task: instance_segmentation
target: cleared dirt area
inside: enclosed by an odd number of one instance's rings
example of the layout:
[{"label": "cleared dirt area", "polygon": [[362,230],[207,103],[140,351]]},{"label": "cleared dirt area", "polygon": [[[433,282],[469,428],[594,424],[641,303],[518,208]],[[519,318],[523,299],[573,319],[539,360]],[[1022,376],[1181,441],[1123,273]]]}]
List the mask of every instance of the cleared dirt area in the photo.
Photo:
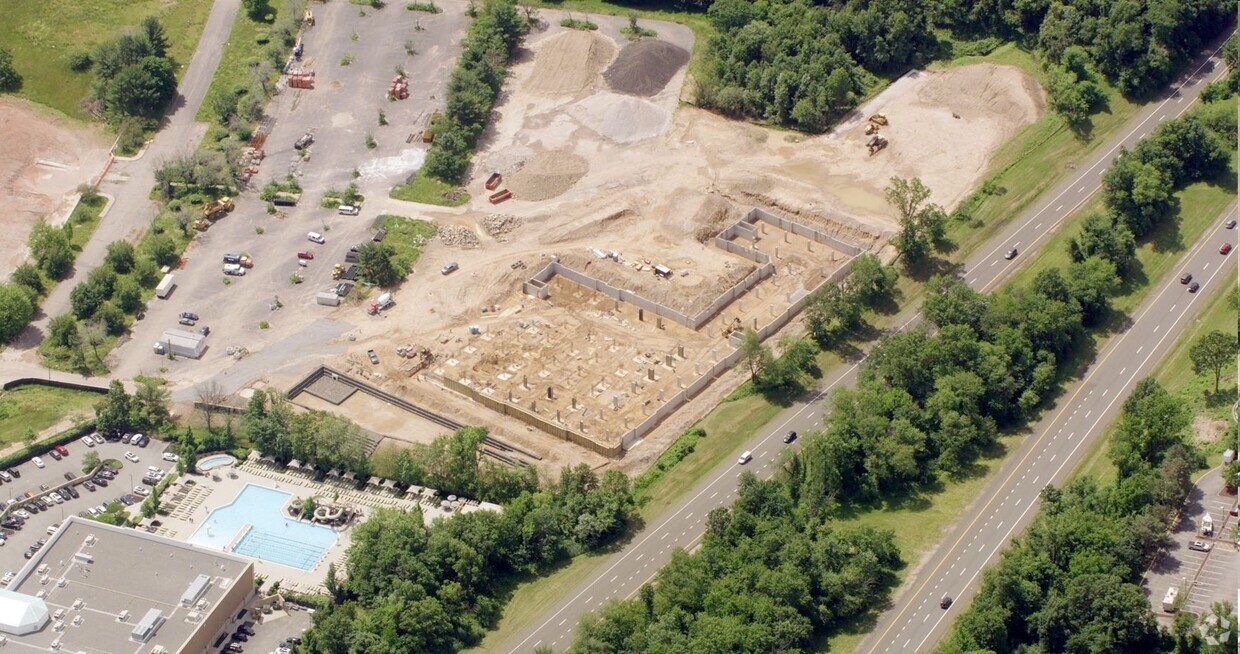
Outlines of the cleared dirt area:
[{"label": "cleared dirt area", "polygon": [[78,185],[91,182],[104,170],[111,142],[97,129],[55,117],[48,111],[23,101],[10,98],[0,98],[0,166],[0,203],[5,209],[0,215],[0,229],[6,236],[0,243],[0,275],[5,277],[27,258],[26,241],[32,226],[40,216],[46,216],[54,225],[63,222],[71,210]]},{"label": "cleared dirt area", "polygon": [[[679,102],[693,35],[681,26],[654,22],[659,38],[632,43],[618,31],[625,19],[591,16],[601,29],[587,34],[558,28],[559,12],[543,10],[544,26],[532,33],[512,69],[504,99],[476,157],[470,189],[475,199],[462,210],[419,212],[438,223],[446,239],[431,246],[383,319],[360,325],[349,356],[373,347],[384,360],[378,381],[388,390],[464,422],[487,425],[498,435],[548,456],[548,464],[605,459],[443,387],[444,379],[599,442],[611,443],[733,350],[723,335],[729,325],[762,326],[849,259],[848,255],[765,224],[755,248],[773,257],[777,274],[753,287],[698,330],[640,315],[635,307],[556,276],[548,282],[549,300],[523,295],[521,285],[551,260],[691,316],[709,305],[758,266],[753,261],[724,251],[712,239],[756,206],[776,212],[864,250],[880,252],[896,228],[895,215],[882,196],[891,176],[921,177],[933,191],[932,200],[951,208],[971,192],[986,174],[991,155],[1020,128],[1040,117],[1045,99],[1034,81],[1017,68],[985,65],[904,76],[829,135],[804,137],[728,120]],[[742,376],[730,372],[646,437],[654,451]],[[495,172],[515,197],[497,209],[514,218],[502,234],[490,235],[486,219],[496,212],[481,184]],[[435,363],[411,374],[395,372],[389,360],[396,345],[429,348]],[[890,120],[880,131],[890,145],[872,156],[867,152],[866,116],[879,111]],[[438,269],[452,261],[460,268],[446,277]],[[653,275],[656,265],[672,274]]]}]

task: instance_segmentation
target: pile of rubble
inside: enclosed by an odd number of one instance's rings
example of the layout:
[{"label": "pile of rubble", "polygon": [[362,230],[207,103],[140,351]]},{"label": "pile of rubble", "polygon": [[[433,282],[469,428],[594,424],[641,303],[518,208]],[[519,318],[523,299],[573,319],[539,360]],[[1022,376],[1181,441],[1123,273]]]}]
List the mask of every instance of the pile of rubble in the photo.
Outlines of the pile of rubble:
[{"label": "pile of rubble", "polygon": [[446,245],[454,247],[467,248],[473,248],[479,246],[479,239],[474,231],[466,227],[460,226],[451,225],[440,227],[438,233],[440,240]]},{"label": "pile of rubble", "polygon": [[513,231],[522,225],[522,221],[519,217],[507,214],[497,214],[499,213],[486,216],[483,222],[483,226],[486,233],[502,242],[507,240],[500,237]]}]

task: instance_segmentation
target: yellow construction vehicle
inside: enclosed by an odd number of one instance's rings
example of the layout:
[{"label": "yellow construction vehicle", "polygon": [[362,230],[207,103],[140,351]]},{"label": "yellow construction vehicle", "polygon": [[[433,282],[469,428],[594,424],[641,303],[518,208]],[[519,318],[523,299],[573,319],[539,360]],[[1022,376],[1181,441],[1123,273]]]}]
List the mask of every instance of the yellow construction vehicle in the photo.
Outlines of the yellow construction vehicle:
[{"label": "yellow construction vehicle", "polygon": [[206,219],[200,218],[199,219],[195,219],[191,225],[194,230],[201,231],[206,231],[210,225],[210,224]]},{"label": "yellow construction vehicle", "polygon": [[304,14],[304,22],[307,27],[313,27],[315,23],[314,15],[311,9],[307,8]]},{"label": "yellow construction vehicle", "polygon": [[334,265],[331,275],[332,280],[339,280],[345,271],[344,265],[338,263]]},{"label": "yellow construction vehicle", "polygon": [[870,122],[881,126],[885,126],[888,124],[888,120],[886,116],[880,113],[877,113],[870,116],[869,119]]},{"label": "yellow construction vehicle", "polygon": [[866,136],[874,134],[878,131],[879,127],[877,124],[870,122],[872,123],[867,123],[864,133]]},{"label": "yellow construction vehicle", "polygon": [[233,201],[230,197],[225,196],[214,201],[203,207],[203,217],[209,220],[215,220],[220,218],[235,207]]},{"label": "yellow construction vehicle", "polygon": [[880,135],[875,135],[866,143],[869,150],[869,154],[872,156],[888,146],[888,140],[884,137]]}]

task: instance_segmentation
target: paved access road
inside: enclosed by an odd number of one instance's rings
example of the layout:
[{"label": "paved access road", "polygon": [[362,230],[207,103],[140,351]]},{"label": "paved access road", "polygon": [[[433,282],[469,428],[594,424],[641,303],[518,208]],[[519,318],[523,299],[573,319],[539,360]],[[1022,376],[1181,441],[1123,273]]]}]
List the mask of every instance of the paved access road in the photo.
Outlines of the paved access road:
[{"label": "paved access road", "polygon": [[[704,533],[704,520],[710,510],[732,504],[740,473],[747,469],[766,479],[776,469],[784,435],[791,429],[803,434],[822,427],[819,400],[839,384],[853,385],[859,363],[830,375],[824,387],[809,401],[792,405],[743,447],[754,454],[753,461],[742,467],[729,460],[639,534],[599,570],[505,647],[505,651],[528,652],[541,644],[563,650],[571,641],[578,619],[612,600],[630,598],[668,561],[675,548],[692,548]],[[976,290],[991,291],[1052,236],[1054,229],[1098,190],[1102,175],[1122,146],[1130,149],[1160,123],[1187,110],[1205,84],[1223,75],[1223,67],[1216,49],[1193,63],[1177,92],[1140,110],[1122,135],[1112,140],[1090,159],[1068,170],[1070,175],[993,239],[993,249],[983,250],[965,262],[964,277]],[[930,630],[938,627],[946,613],[938,609],[938,596],[933,600],[934,620],[906,608],[912,596],[914,606],[921,602],[921,595],[904,593],[894,612],[884,616],[880,624],[881,641],[872,636],[864,645],[867,652],[879,641],[878,651],[905,651],[931,644]],[[1040,437],[1047,425],[1041,424],[1013,459],[1022,462],[1036,448],[1045,461],[1042,448],[1063,446],[1061,442],[1046,442]],[[960,565],[953,571],[960,589],[971,584],[985,560],[969,561],[970,572],[962,575]],[[1026,487],[1019,501],[1028,509],[1041,489]],[[914,640],[911,631],[899,628],[915,618],[926,633]],[[1008,489],[993,481],[980,497],[998,497]],[[994,542],[989,557],[1008,541],[995,530],[985,540]],[[919,315],[910,311],[897,322],[904,328],[918,321]],[[1211,285],[1201,272],[1202,295],[1221,285],[1216,279]],[[1170,320],[1161,320],[1159,337],[1172,332]],[[954,545],[948,552],[937,552],[927,565],[931,566],[955,550]],[[1200,304],[1183,297],[1178,306],[1185,311]],[[966,528],[961,525],[944,542],[953,543]],[[1020,254],[1010,261],[1004,258],[1005,253],[1015,246]],[[1075,437],[1077,444],[1086,442],[1088,434],[1082,431]],[[925,582],[916,575],[909,582],[920,588]],[[1011,512],[1017,497],[1002,500]],[[894,639],[900,634],[899,644],[909,641],[908,647],[895,647]],[[892,623],[898,623],[895,635],[887,635]],[[1148,344],[1139,343],[1146,353],[1152,352]],[[959,600],[950,615],[966,603]],[[1141,339],[1116,339],[1127,344]],[[1048,453],[1062,463],[1066,457]],[[1009,530],[1015,530],[1015,521],[1008,521]],[[1087,410],[1100,418],[1099,410]],[[1048,474],[1041,485],[1051,482]]]}]

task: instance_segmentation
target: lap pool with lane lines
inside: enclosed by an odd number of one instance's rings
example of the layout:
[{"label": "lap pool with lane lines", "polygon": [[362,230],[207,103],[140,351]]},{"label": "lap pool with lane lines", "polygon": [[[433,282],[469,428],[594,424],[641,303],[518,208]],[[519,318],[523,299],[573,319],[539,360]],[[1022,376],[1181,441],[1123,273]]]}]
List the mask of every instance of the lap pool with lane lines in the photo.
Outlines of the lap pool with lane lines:
[{"label": "lap pool with lane lines", "polygon": [[[282,511],[292,494],[248,483],[230,504],[215,509],[189,539],[191,543],[224,550],[240,536],[231,551],[246,556],[303,570],[311,570],[338,538],[335,531],[327,527],[291,520],[283,515]],[[244,534],[240,533],[246,525],[250,525]]]}]

